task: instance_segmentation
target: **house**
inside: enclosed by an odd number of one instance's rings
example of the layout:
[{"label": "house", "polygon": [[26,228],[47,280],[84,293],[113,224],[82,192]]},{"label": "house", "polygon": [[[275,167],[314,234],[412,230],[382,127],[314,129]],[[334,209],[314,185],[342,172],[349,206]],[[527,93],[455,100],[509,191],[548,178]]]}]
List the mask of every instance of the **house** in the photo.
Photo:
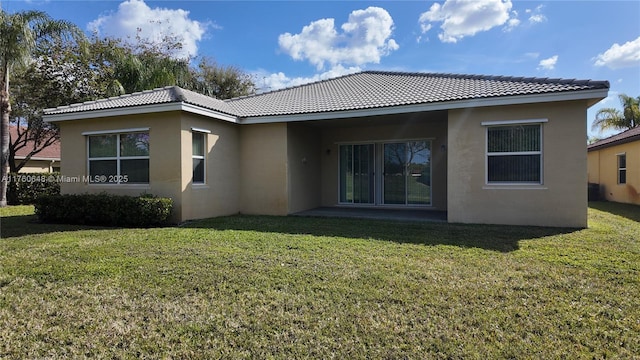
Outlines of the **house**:
[{"label": "house", "polygon": [[176,87],[168,87],[113,98],[45,110],[45,120],[60,126],[63,159],[62,175],[83,180],[62,183],[62,193],[86,193],[105,192],[133,195],[145,193],[174,198],[174,221],[180,221],[240,213],[249,214],[285,215],[319,207],[413,208],[446,211],[448,222],[580,227],[587,226],[586,109],[607,96],[610,83],[601,81],[490,76],[367,71],[295,87],[222,101]]},{"label": "house", "polygon": [[600,197],[610,201],[626,203],[640,204],[640,128],[637,127],[598,141],[588,146],[588,183],[599,184]]},{"label": "house", "polygon": [[[30,158],[26,163],[19,171],[22,173],[47,173],[60,171],[60,165],[61,161],[60,154],[60,142],[56,141],[39,152]],[[36,144],[31,140],[25,142],[24,146],[19,147],[16,151],[15,156],[16,164],[22,161],[36,148]],[[17,139],[19,135],[18,128],[15,126],[10,126],[10,136],[12,140]]]}]

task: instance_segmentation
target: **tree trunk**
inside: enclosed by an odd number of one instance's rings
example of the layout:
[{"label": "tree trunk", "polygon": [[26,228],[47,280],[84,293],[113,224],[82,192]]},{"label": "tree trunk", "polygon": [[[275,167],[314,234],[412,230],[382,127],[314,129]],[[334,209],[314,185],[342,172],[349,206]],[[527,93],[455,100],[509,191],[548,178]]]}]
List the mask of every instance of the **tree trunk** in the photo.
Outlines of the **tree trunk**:
[{"label": "tree trunk", "polygon": [[8,81],[8,68],[3,70],[0,92],[0,148],[1,152],[0,157],[0,207],[4,207],[7,206],[7,190],[9,166],[9,144],[10,140],[9,133],[9,119],[11,108],[9,100]]}]

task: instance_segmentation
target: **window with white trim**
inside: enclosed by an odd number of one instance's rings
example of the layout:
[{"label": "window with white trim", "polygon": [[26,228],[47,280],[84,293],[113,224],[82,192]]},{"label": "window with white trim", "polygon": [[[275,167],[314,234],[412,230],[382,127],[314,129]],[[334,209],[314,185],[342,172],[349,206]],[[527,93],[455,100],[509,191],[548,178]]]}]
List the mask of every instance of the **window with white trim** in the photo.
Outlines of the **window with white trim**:
[{"label": "window with white trim", "polygon": [[617,156],[618,180],[618,184],[626,184],[626,153],[622,153],[624,154],[618,154]]},{"label": "window with white trim", "polygon": [[109,134],[89,135],[87,139],[88,145],[88,164],[89,182],[95,184],[149,184],[149,132],[132,132],[130,133],[119,133]]},{"label": "window with white trim", "polygon": [[206,162],[205,160],[206,138],[207,133],[196,131],[192,131],[192,155],[193,169],[192,184],[205,184],[205,176],[206,172],[205,166]]},{"label": "window with white trim", "polygon": [[542,124],[527,123],[488,126],[486,130],[487,140],[486,179],[488,184],[542,184]]}]

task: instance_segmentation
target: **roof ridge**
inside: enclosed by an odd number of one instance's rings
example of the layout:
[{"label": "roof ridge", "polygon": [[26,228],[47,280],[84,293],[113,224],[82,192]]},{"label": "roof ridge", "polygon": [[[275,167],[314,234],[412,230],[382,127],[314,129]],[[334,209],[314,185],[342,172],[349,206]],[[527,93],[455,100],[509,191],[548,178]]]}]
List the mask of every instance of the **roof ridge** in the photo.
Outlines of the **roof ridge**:
[{"label": "roof ridge", "polygon": [[366,70],[359,73],[379,74],[384,75],[417,76],[424,77],[443,77],[457,79],[490,80],[488,81],[513,81],[529,83],[547,83],[570,84],[590,86],[600,85],[609,87],[609,81],[599,81],[588,79],[571,79],[559,78],[537,77],[515,76],[494,75],[472,74],[448,73],[426,72],[392,71],[378,70]]},{"label": "roof ridge", "polygon": [[228,103],[238,100],[276,93],[290,90],[322,83],[340,79],[361,74],[368,72],[366,71],[358,71],[360,72],[351,73],[329,78],[317,80],[312,82],[297,85],[278,89],[272,90],[266,92],[247,95],[221,100]]},{"label": "roof ridge", "polygon": [[[177,88],[182,90],[179,86],[174,85],[172,86],[168,86],[156,88],[148,90],[144,90],[136,92],[115,96],[93,100],[88,100],[88,101],[50,108],[43,109],[43,112],[49,111],[66,109],[80,106],[85,105],[96,104],[114,100],[127,98],[143,94],[159,92],[163,90],[171,90]],[[178,93],[174,91],[174,95],[179,96]]]}]

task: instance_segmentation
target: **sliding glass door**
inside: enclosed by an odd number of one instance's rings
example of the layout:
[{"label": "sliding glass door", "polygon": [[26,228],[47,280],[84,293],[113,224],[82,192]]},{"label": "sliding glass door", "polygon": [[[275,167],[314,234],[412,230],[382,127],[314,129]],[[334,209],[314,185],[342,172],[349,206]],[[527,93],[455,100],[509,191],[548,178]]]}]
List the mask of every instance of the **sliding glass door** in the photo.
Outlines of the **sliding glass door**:
[{"label": "sliding glass door", "polygon": [[[339,202],[345,204],[410,205],[431,205],[431,142],[427,140],[417,141],[392,142],[373,144],[356,144],[340,145],[339,174]],[[375,171],[376,167],[383,171]]]}]

